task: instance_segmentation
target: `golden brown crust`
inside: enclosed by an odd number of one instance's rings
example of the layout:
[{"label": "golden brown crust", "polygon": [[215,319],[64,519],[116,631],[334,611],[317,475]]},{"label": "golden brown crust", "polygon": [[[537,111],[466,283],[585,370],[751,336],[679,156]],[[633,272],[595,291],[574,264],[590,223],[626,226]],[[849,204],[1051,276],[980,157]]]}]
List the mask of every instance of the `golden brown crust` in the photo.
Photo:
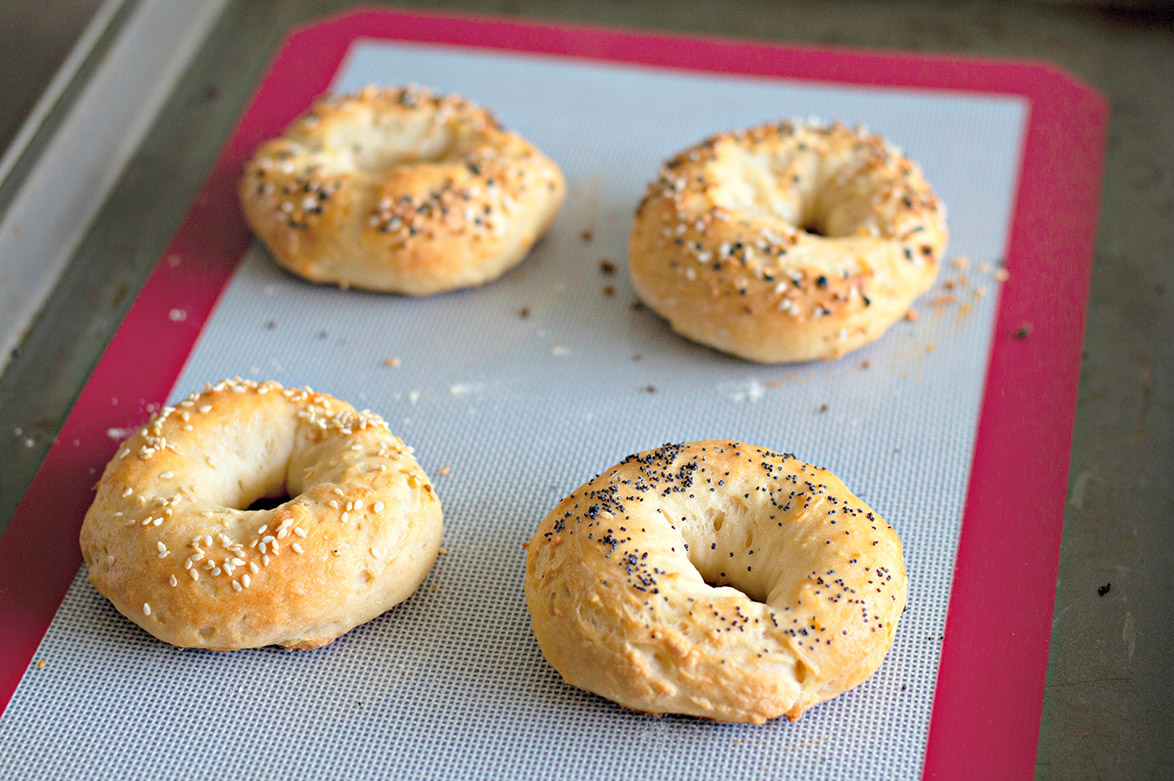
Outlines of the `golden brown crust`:
[{"label": "golden brown crust", "polygon": [[877,137],[836,124],[826,127],[785,122],[715,136],[667,161],[637,210],[629,250],[631,276],[639,295],[683,336],[754,362],[774,363],[838,357],[875,340],[933,283],[947,239],[945,211],[915,164]]},{"label": "golden brown crust", "polygon": [[901,543],[895,531],[828,472],[781,454],[735,442],[707,441],[673,445],[633,455],[576,490],[545,518],[528,544],[525,591],[536,637],[546,658],[570,683],[642,712],[687,714],[714,720],[758,723],[783,715],[794,721],[807,709],[861,683],[877,669],[889,647],[905,601],[907,585]]},{"label": "golden brown crust", "polygon": [[518,263],[552,223],[565,195],[565,183],[557,166],[524,138],[503,129],[490,112],[459,97],[408,87],[380,89],[369,87],[354,95],[321,100],[281,136],[259,147],[240,182],[239,192],[246,219],[280,265],[310,281],[382,291],[422,295],[488,282]]},{"label": "golden brown crust", "polygon": [[[442,510],[430,482],[407,449],[379,417],[327,395],[265,383],[231,379],[161,411],[120,447],[96,487],[96,496],[84,520],[79,540],[92,583],[118,610],[151,634],[176,646],[225,650],[274,644],[300,649],[319,647],[398,604],[415,590],[435,561],[442,533]],[[293,498],[270,510],[245,511],[257,499],[287,495]]]}]

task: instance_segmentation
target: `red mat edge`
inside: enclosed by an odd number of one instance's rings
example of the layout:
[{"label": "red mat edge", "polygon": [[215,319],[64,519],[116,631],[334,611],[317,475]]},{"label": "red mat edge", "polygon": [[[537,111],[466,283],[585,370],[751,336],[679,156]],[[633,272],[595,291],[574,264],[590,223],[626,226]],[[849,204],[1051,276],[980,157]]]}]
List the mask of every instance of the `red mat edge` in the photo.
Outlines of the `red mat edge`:
[{"label": "red mat edge", "polygon": [[[220,155],[191,210],[103,356],[0,542],[0,620],[10,641],[0,645],[0,709],[7,705],[82,561],[74,541],[97,474],[81,487],[77,477],[106,463],[117,447],[105,431],[143,423],[148,406],[164,402],[251,238],[236,208],[236,179],[253,146],[281,129],[327,88],[353,42],[364,38],[438,43],[667,68],[849,84],[1020,95],[1031,103],[1012,230],[1006,251],[1010,279],[1001,290],[923,770],[926,778],[1024,777],[1033,772],[1050,634],[1081,349],[1105,142],[1107,107],[1104,98],[1057,67],[1044,63],[784,46],[765,43],[516,21],[495,17],[361,10],[318,21],[289,35]],[[140,403],[128,405],[127,389],[134,389]],[[1025,325],[1031,327],[1027,339],[1013,338]],[[1026,274],[1044,261],[1048,273]],[[46,549],[45,538],[66,541]],[[1013,549],[1005,540],[1028,541]]]}]

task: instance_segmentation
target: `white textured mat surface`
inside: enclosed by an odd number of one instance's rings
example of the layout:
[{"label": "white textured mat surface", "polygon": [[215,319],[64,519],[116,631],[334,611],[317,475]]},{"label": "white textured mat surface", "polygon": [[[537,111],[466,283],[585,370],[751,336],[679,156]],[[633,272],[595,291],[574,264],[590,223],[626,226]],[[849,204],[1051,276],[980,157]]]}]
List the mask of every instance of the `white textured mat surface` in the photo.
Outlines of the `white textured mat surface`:
[{"label": "white textured mat surface", "polygon": [[[310,286],[278,270],[258,248],[247,254],[172,393],[175,399],[211,380],[238,375],[324,390],[383,414],[433,477],[445,508],[447,549],[418,593],[393,611],[319,651],[183,652],[164,646],[119,616],[79,574],[36,656],[47,664],[30,668],[0,722],[0,777],[560,778],[909,778],[920,772],[997,295],[997,283],[978,266],[998,262],[1008,231],[1026,108],[1020,100],[980,95],[855,88],[689,73],[403,44],[363,43],[352,52],[336,86],[411,82],[459,92],[486,104],[555,159],[568,177],[569,199],[552,233],[522,266],[486,288],[418,300]],[[732,438],[788,452],[831,469],[899,531],[905,544],[911,595],[892,651],[879,672],[857,690],[811,711],[798,723],[739,726],[637,715],[565,685],[545,663],[533,639],[522,595],[524,541],[560,497],[627,454],[673,440]],[[967,271],[945,264],[937,290],[919,302],[920,320],[900,323],[878,343],[839,361],[782,369],[747,364],[683,341],[650,311],[635,310],[624,258],[631,211],[662,159],[714,132],[794,115],[867,123],[917,158],[951,211],[951,257],[970,257]],[[949,281],[957,301],[930,306]],[[604,257],[619,266],[613,277],[600,273]]]}]

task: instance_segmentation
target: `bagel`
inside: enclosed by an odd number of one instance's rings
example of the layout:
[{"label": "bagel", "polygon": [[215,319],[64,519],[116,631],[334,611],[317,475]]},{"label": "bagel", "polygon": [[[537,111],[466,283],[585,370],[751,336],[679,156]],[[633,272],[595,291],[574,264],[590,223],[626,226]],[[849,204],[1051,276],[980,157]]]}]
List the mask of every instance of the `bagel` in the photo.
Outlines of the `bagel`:
[{"label": "bagel", "polygon": [[[79,541],[92,584],[124,615],[157,638],[176,646],[224,650],[275,645],[296,649],[318,648],[411,596],[436,560],[442,531],[442,510],[432,485],[411,454],[380,417],[322,393],[236,379],[227,380],[165,408],[121,446],[97,484],[95,498],[84,519]],[[260,498],[293,497],[272,509],[246,510]]]},{"label": "bagel", "polygon": [[713,137],[667,161],[636,210],[629,248],[631,278],[640,297],[679,333],[692,340],[753,362],[778,363],[834,358],[872,342],[907,311],[914,299],[932,286],[947,240],[945,210],[916,165],[878,136],[837,123],[827,126],[783,122]]},{"label": "bagel", "polygon": [[640,712],[685,714],[718,721],[760,723],[784,714],[793,721],[809,708],[860,684],[878,668],[892,641],[905,601],[907,583],[900,540],[895,531],[830,473],[783,454],[735,442],[707,441],[672,445],[632,455],[570,494],[543,520],[527,547],[525,593],[535,635],[546,660],[571,684]]},{"label": "bagel", "polygon": [[379,291],[423,295],[486,283],[517,264],[550,226],[564,198],[565,184],[559,168],[524,138],[503,129],[491,112],[455,95],[438,95],[415,87],[367,88],[356,94],[320,100],[281,137],[260,145],[240,181],[239,194],[247,221],[282,267],[308,280]]}]

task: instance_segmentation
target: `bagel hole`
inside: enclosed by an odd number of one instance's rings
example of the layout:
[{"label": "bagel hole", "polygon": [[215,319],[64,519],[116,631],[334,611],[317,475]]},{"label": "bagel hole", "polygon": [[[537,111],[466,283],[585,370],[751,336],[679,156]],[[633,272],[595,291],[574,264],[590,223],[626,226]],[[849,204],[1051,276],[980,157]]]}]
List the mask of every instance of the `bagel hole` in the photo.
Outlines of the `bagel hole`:
[{"label": "bagel hole", "polygon": [[766,589],[766,584],[747,578],[745,571],[736,565],[731,566],[724,551],[717,558],[700,566],[694,556],[690,556],[691,561],[707,585],[716,588],[729,588],[739,592],[751,601],[765,604],[769,595]]},{"label": "bagel hole", "polygon": [[289,501],[291,497],[284,495],[272,497],[260,497],[242,510],[250,512],[271,510],[276,508]]},{"label": "bagel hole", "polygon": [[823,225],[820,223],[813,220],[808,220],[799,226],[801,230],[810,235],[821,237],[827,237],[827,234]]},{"label": "bagel hole", "polygon": [[754,602],[765,603],[769,595],[769,585],[757,574],[753,574],[746,569],[747,564],[742,559],[742,552],[752,550],[755,538],[753,528],[748,524],[741,522],[750,510],[741,500],[733,500],[727,508],[711,507],[705,509],[697,525],[703,530],[706,526],[712,529],[712,537],[705,531],[700,539],[690,539],[689,559],[707,585],[714,587],[733,588]]},{"label": "bagel hole", "polygon": [[741,593],[750,600],[754,602],[765,604],[768,596],[765,592],[758,592],[757,590],[745,588],[746,583],[736,583],[724,578],[719,578],[712,582],[706,577],[707,584],[716,587],[722,587],[731,588]]},{"label": "bagel hole", "polygon": [[396,168],[407,165],[439,163],[464,154],[466,143],[445,124],[437,124],[429,119],[420,118],[392,127],[374,126],[358,126],[350,128],[333,139],[333,144],[346,148],[355,168],[367,175],[378,178],[389,175]]}]

